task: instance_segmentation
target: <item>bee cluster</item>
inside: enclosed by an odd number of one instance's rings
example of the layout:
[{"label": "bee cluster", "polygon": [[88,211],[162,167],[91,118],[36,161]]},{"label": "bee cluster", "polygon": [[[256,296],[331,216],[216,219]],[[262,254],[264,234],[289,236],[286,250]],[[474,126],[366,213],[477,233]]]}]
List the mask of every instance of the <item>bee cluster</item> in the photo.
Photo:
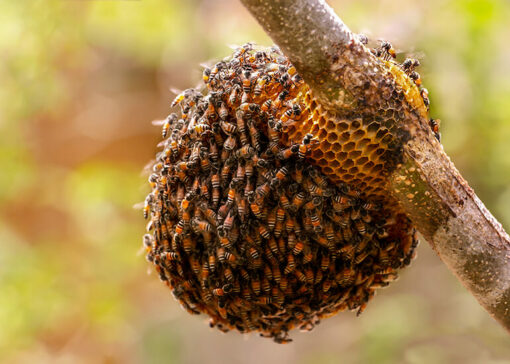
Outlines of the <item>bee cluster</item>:
[{"label": "bee cluster", "polygon": [[145,200],[144,215],[150,219],[144,241],[148,259],[185,309],[192,314],[205,313],[211,317],[210,325],[224,331],[235,329],[241,332],[257,331],[279,343],[289,342],[288,331],[296,327],[310,331],[322,318],[344,310],[355,310],[360,314],[377,289],[384,287],[397,278],[397,270],[410,264],[417,242],[415,231],[405,216],[394,212],[380,200],[368,198],[349,183],[332,182],[313,161],[312,154],[320,148],[320,141],[311,133],[289,134],[289,130],[318,118],[311,108],[307,86],[290,63],[277,48],[257,49],[250,43],[238,48],[233,56],[204,71],[205,93],[191,88],[176,97],[171,107],[180,106],[181,114],[171,113],[163,124],[163,141],[149,180],[152,190]]}]

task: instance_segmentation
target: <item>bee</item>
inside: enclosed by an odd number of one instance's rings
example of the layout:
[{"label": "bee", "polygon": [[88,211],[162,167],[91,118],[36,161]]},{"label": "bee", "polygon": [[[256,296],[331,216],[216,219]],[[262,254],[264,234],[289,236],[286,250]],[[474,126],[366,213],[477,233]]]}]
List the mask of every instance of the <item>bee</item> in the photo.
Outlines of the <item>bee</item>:
[{"label": "bee", "polygon": [[239,94],[241,91],[242,90],[240,85],[236,84],[237,85],[234,85],[228,99],[229,105],[232,107],[236,104],[239,96]]},{"label": "bee", "polygon": [[176,114],[175,113],[171,113],[173,114],[168,115],[163,125],[162,132],[162,137],[165,138],[168,136],[168,132],[170,128],[177,120],[178,119]]},{"label": "bee", "polygon": [[205,234],[211,232],[212,229],[211,224],[204,220],[200,220],[196,218],[194,218],[191,223],[193,231],[198,234]]},{"label": "bee", "polygon": [[265,224],[260,224],[259,227],[259,233],[263,238],[268,239],[270,238],[270,232],[268,228],[267,228]]},{"label": "bee", "polygon": [[305,283],[306,281],[306,276],[303,272],[299,270],[295,270],[294,273],[294,274],[299,281]]},{"label": "bee", "polygon": [[419,74],[415,71],[414,71],[410,73],[409,76],[414,82],[417,85],[415,86],[420,86],[422,82]]},{"label": "bee", "polygon": [[258,97],[262,94],[262,91],[267,82],[270,81],[271,77],[268,75],[266,75],[257,79],[256,84],[254,90],[254,94],[257,98]]},{"label": "bee", "polygon": [[252,157],[252,156],[255,152],[255,150],[251,145],[247,144],[246,144],[235,152],[234,155],[236,158],[241,159],[239,158],[248,159]]},{"label": "bee", "polygon": [[191,204],[196,196],[194,192],[188,192],[185,196],[183,200],[181,202],[181,209],[184,211],[188,211],[191,206]]},{"label": "bee", "polygon": [[247,43],[237,49],[233,56],[235,58],[240,58],[244,55],[246,55],[246,52],[249,52],[253,50],[254,43],[249,42]]},{"label": "bee", "polygon": [[172,108],[178,105],[184,100],[188,93],[187,90],[178,94],[172,102],[170,107]]},{"label": "bee", "polygon": [[217,288],[213,289],[212,293],[216,296],[221,297],[231,292],[232,290],[232,285],[231,283],[223,285],[221,288]]},{"label": "bee", "polygon": [[251,91],[251,75],[249,71],[245,71],[243,74],[242,83],[242,88],[243,92],[247,95],[249,95]]},{"label": "bee", "polygon": [[359,264],[369,256],[370,252],[364,251],[357,255],[356,256],[354,260],[356,264]]},{"label": "bee", "polygon": [[420,66],[420,62],[416,59],[412,59],[408,58],[402,63],[402,68],[408,75],[412,72],[418,67]]},{"label": "bee", "polygon": [[252,290],[255,294],[257,297],[260,293],[261,289],[261,285],[260,278],[256,275],[251,277],[251,286]]},{"label": "bee", "polygon": [[[248,287],[244,287],[242,290],[242,297],[247,301],[251,301],[251,295],[250,291]],[[245,311],[241,312],[244,313],[245,313]]]},{"label": "bee", "polygon": [[234,222],[235,214],[233,211],[234,210],[230,210],[227,216],[224,221],[223,226],[224,229],[228,231],[229,230],[231,230]]},{"label": "bee", "polygon": [[321,270],[324,271],[328,270],[329,268],[330,263],[330,259],[328,254],[323,254],[321,260]]},{"label": "bee", "polygon": [[209,254],[208,257],[208,265],[210,272],[214,273],[216,269],[216,255],[214,254]]},{"label": "bee", "polygon": [[353,259],[355,252],[355,248],[353,245],[349,244],[344,246],[338,251],[342,254],[342,255],[344,259],[349,261]]},{"label": "bee", "polygon": [[248,128],[251,141],[251,142],[253,146],[257,151],[261,150],[260,139],[261,141],[260,131],[256,128],[255,123],[251,120],[249,120],[248,124]]},{"label": "bee", "polygon": [[209,67],[205,67],[203,73],[203,80],[205,84],[208,84],[210,79],[211,71],[211,69]]},{"label": "bee", "polygon": [[152,193],[146,196],[144,203],[143,214],[143,215],[145,219],[147,219],[150,213],[151,206],[155,199],[154,195]]},{"label": "bee", "polygon": [[368,37],[366,35],[359,33],[361,34],[357,34],[357,38],[358,40],[361,44],[366,45],[368,44]]},{"label": "bee", "polygon": [[[270,284],[267,276],[263,274],[261,282],[262,290],[262,291],[266,293],[269,293],[271,289],[271,285]],[[266,298],[270,298],[268,297],[266,296]]]},{"label": "bee", "polygon": [[439,119],[430,119],[429,122],[430,127],[434,134],[434,135],[439,142],[441,141],[441,135],[439,131],[440,121]]},{"label": "bee", "polygon": [[[228,116],[228,110],[224,102],[221,102],[219,109],[218,114],[222,122],[224,122]],[[222,125],[222,128],[225,132],[225,128],[224,130]],[[221,122],[220,124],[221,127]]]},{"label": "bee", "polygon": [[223,272],[223,274],[226,280],[230,282],[234,281],[234,276],[232,270],[228,267],[226,267]]},{"label": "bee", "polygon": [[389,42],[385,41],[384,40],[381,44],[380,49],[376,52],[378,52],[376,55],[384,60],[388,61],[393,58],[393,59],[396,58],[396,52],[395,50]]},{"label": "bee", "polygon": [[[314,139],[312,134],[306,134],[303,138],[301,144],[299,144],[298,149],[298,156],[301,160],[305,158],[308,153],[309,153],[312,146],[318,144],[319,142],[315,139]],[[320,174],[316,173],[315,176],[319,175]]]},{"label": "bee", "polygon": [[188,236],[184,236],[186,237],[183,237],[181,242],[182,246],[182,249],[188,254],[192,251],[193,247],[193,240]]},{"label": "bee", "polygon": [[282,193],[279,200],[280,204],[281,207],[286,210],[290,210],[291,209],[291,205],[289,200],[287,196],[283,193]]},{"label": "bee", "polygon": [[[259,297],[257,301],[259,304],[268,305],[272,303],[272,301],[271,297],[263,296],[264,297]],[[269,289],[271,288],[269,287],[268,287]]]},{"label": "bee", "polygon": [[292,108],[288,108],[282,115],[280,119],[280,121],[284,124],[290,120],[293,114],[293,110]]},{"label": "bee", "polygon": [[427,110],[429,110],[430,103],[428,90],[426,88],[422,88],[420,92],[420,94],[423,100],[425,107],[426,105]]},{"label": "bee", "polygon": [[273,101],[272,110],[274,112],[280,109],[284,101],[289,94],[290,93],[286,90],[283,90],[278,96],[274,102]]},{"label": "bee", "polygon": [[294,255],[290,254],[287,257],[287,264],[284,270],[284,274],[288,274],[292,273],[295,269],[296,268]]},{"label": "bee", "polygon": [[236,133],[237,127],[232,123],[227,122],[222,120],[221,122],[220,120],[220,126],[223,131],[226,134],[230,137],[232,137],[233,134]]},{"label": "bee", "polygon": [[221,246],[226,249],[230,249],[232,247],[232,243],[228,238],[226,233],[223,227],[219,227],[217,231],[220,243]]},{"label": "bee", "polygon": [[264,218],[263,217],[263,211],[262,207],[255,202],[256,201],[250,202],[249,200],[250,205],[250,209],[255,216],[256,217],[260,219]]},{"label": "bee", "polygon": [[272,100],[273,99],[268,99],[263,103],[261,107],[261,111],[265,113],[269,112],[271,110]]},{"label": "bee", "polygon": [[299,150],[299,145],[297,144],[295,144],[290,147],[280,151],[277,155],[278,159],[282,160],[286,160],[297,154]]},{"label": "bee", "polygon": [[282,276],[279,284],[280,288],[284,293],[287,290],[288,286],[288,280],[286,276]]},{"label": "bee", "polygon": [[332,203],[333,208],[336,213],[340,213],[349,207],[353,205],[350,199],[346,196],[340,195],[341,194],[337,194],[333,196],[333,205]]}]

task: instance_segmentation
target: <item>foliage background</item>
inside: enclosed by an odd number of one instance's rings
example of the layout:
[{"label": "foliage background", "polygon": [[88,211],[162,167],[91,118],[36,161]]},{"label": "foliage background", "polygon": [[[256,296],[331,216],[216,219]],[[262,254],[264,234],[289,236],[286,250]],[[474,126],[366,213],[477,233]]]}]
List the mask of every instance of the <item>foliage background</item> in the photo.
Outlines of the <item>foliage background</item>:
[{"label": "foliage background", "polygon": [[[170,86],[182,89],[196,85],[202,74],[198,63],[224,57],[232,51],[226,46],[252,40],[268,45],[270,41],[236,0],[109,0],[37,0],[0,1],[0,361],[7,363],[302,363],[510,363],[509,336],[484,312],[443,265],[425,242],[419,246],[419,257],[397,282],[379,294],[360,318],[348,312],[326,320],[311,333],[293,333],[294,344],[279,346],[253,335],[224,334],[208,329],[205,317],[191,317],[182,310],[154,274],[147,276],[147,266],[140,252],[144,223],[140,212],[131,207],[142,200],[149,189],[141,169],[152,157],[161,132],[149,122],[169,114]],[[420,73],[431,94],[432,116],[442,119],[443,147],[496,217],[510,229],[510,42],[510,3],[505,0],[339,0],[329,2],[354,31],[393,41],[395,48],[423,56]]]}]

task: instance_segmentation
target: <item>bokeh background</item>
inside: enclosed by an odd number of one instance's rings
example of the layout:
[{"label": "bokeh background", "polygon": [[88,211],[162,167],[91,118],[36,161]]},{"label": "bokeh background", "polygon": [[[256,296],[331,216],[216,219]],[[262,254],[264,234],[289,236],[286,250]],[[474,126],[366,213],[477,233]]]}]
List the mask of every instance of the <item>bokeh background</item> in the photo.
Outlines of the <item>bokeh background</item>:
[{"label": "bokeh background", "polygon": [[[294,343],[281,346],[255,335],[225,334],[210,330],[205,317],[192,317],[183,311],[148,267],[140,250],[145,224],[140,211],[132,208],[150,191],[142,170],[154,154],[161,130],[150,121],[167,116],[173,88],[183,89],[197,85],[201,74],[200,64],[227,56],[231,51],[228,45],[254,41],[269,46],[270,40],[236,0],[44,0],[0,1],[0,362],[11,363],[451,363],[510,363],[510,337],[485,313],[442,264],[425,241],[419,246],[418,257],[395,284],[380,293],[360,318],[348,312],[326,320],[310,333],[293,333]],[[373,39],[389,39],[401,53],[417,56],[423,65],[419,70],[431,96],[432,116],[442,120],[443,147],[486,204],[506,228],[510,228],[510,26],[510,2],[506,0],[338,0],[329,2],[354,31],[366,33]]]}]

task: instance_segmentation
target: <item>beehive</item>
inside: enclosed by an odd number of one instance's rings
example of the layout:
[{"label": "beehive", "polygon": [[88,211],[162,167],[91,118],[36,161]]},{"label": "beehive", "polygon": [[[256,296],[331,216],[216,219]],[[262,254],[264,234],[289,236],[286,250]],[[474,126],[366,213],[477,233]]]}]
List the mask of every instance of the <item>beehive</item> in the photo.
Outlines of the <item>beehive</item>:
[{"label": "beehive", "polygon": [[[211,317],[211,325],[225,331],[235,329],[241,332],[257,331],[281,343],[289,341],[288,331],[296,327],[310,331],[322,318],[344,310],[362,312],[377,289],[384,287],[397,278],[397,270],[410,264],[417,241],[415,230],[394,204],[386,202],[384,192],[384,174],[392,160],[387,154],[395,147],[389,124],[393,110],[380,117],[365,115],[331,116],[318,104],[296,70],[277,48],[259,49],[247,43],[231,57],[204,71],[204,90],[189,89],[177,96],[171,107],[180,106],[181,114],[171,113],[163,123],[163,141],[149,180],[152,190],[145,202],[144,213],[150,220],[144,240],[148,259],[185,309],[192,314],[205,313]],[[395,68],[397,63],[381,59]]]}]

